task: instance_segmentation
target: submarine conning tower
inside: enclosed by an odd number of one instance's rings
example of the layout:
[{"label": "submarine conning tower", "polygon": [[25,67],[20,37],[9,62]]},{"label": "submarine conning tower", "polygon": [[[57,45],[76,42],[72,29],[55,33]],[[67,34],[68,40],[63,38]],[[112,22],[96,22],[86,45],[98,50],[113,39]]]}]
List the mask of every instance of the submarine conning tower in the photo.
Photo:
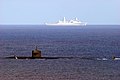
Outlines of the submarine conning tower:
[{"label": "submarine conning tower", "polygon": [[32,50],[32,56],[33,58],[37,58],[41,57],[41,51],[37,49],[37,45],[35,50]]}]

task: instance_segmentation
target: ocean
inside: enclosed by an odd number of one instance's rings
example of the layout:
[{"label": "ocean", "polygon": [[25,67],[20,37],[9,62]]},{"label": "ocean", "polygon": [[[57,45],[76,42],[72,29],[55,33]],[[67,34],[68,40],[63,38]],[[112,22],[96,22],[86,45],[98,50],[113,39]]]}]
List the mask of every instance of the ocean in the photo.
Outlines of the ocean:
[{"label": "ocean", "polygon": [[[81,27],[79,25],[78,27],[74,26],[54,26],[34,25],[0,25],[0,80],[120,80],[120,60],[112,60],[112,56],[120,57],[120,25],[89,25]],[[22,56],[31,56],[31,53],[35,48],[36,45],[40,51],[41,49],[42,53],[42,57],[75,57],[71,59],[26,59],[3,59],[6,57],[13,56],[11,55]],[[81,58],[76,58],[76,57],[80,57]]]}]

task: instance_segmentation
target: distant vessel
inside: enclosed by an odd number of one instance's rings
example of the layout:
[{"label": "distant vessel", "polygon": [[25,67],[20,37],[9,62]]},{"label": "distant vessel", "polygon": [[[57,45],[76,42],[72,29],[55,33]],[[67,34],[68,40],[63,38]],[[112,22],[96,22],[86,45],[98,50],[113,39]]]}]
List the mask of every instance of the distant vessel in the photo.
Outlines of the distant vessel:
[{"label": "distant vessel", "polygon": [[83,22],[79,21],[76,17],[74,20],[71,20],[67,21],[65,17],[64,17],[63,21],[60,20],[56,23],[46,23],[46,25],[50,25],[61,26],[84,26],[88,23],[85,22]]}]

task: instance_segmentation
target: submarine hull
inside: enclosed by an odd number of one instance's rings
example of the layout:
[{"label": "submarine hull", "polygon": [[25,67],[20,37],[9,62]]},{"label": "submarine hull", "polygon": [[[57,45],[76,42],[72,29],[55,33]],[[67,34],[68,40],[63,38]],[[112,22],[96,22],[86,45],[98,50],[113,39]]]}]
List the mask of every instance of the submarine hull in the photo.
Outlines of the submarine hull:
[{"label": "submarine hull", "polygon": [[91,60],[95,60],[95,58],[91,57],[23,57],[17,56],[14,56],[10,57],[5,57],[5,59],[82,59]]}]

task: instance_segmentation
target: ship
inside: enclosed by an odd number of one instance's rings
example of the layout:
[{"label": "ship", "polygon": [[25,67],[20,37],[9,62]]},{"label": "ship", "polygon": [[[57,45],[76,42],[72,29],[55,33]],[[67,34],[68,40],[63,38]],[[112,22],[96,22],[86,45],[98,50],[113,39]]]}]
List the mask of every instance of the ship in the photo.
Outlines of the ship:
[{"label": "ship", "polygon": [[61,20],[57,21],[59,22],[53,23],[45,23],[45,25],[58,26],[86,26],[87,23],[86,22],[82,22],[77,19],[79,18],[77,18],[70,20],[67,21],[65,17],[64,16],[63,21]]}]

